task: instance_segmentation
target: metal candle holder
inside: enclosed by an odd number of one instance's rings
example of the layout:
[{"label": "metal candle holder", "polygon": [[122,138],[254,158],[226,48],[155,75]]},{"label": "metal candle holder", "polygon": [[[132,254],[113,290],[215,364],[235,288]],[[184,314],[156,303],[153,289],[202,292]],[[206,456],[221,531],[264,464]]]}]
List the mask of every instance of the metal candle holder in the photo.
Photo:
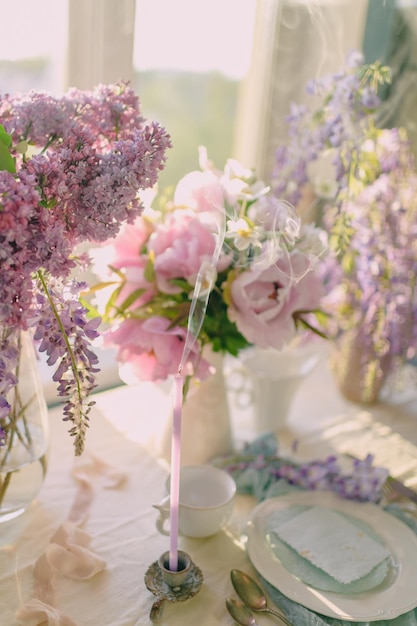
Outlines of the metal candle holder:
[{"label": "metal candle holder", "polygon": [[173,571],[169,569],[169,552],[167,551],[162,554],[158,560],[151,564],[145,574],[145,584],[148,590],[152,592],[156,597],[150,612],[150,618],[152,622],[156,622],[161,618],[163,609],[166,602],[182,602],[196,595],[199,591],[203,582],[203,575],[201,571],[193,562],[190,556],[185,552],[179,549],[178,554],[178,571]]}]

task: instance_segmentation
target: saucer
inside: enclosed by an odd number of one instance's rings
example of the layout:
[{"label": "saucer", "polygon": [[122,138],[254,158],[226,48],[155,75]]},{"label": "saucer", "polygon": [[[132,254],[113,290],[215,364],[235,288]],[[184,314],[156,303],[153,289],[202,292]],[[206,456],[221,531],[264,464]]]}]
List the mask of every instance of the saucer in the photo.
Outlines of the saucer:
[{"label": "saucer", "polygon": [[162,572],[157,560],[149,566],[145,574],[145,584],[147,588],[153,595],[171,602],[181,602],[193,597],[198,593],[201,588],[203,581],[203,575],[201,570],[192,562],[190,571],[184,584],[178,587],[170,587],[163,579]]}]

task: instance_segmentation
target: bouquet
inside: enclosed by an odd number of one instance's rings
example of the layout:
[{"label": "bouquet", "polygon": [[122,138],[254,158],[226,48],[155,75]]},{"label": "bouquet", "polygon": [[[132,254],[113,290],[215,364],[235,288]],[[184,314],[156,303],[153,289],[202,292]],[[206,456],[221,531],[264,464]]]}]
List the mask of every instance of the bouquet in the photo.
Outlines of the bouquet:
[{"label": "bouquet", "polygon": [[208,159],[205,148],[200,148],[200,170],[187,173],[174,188],[156,197],[132,226],[122,228],[120,233],[108,246],[98,251],[97,259],[105,258],[105,270],[97,270],[102,280],[94,289],[98,301],[101,292],[101,314],[110,327],[104,334],[105,345],[116,347],[121,370],[128,368],[136,379],[162,381],[182,367],[187,377],[195,376],[202,379],[209,374],[210,369],[202,349],[209,345],[213,351],[236,356],[249,346],[282,349],[302,330],[321,332],[315,325],[315,316],[320,316],[319,306],[323,290],[315,265],[327,246],[324,230],[309,226],[303,227],[292,206],[275,198],[253,172],[231,158],[221,172]]},{"label": "bouquet", "polygon": [[153,186],[164,163],[166,150],[170,145],[169,135],[156,123],[147,123],[140,113],[138,99],[127,83],[106,86],[102,85],[89,92],[72,89],[62,97],[56,98],[39,91],[17,96],[0,95],[0,350],[0,447],[1,468],[6,461],[13,439],[23,439],[26,427],[21,428],[9,402],[19,381],[20,332],[30,330],[39,351],[46,353],[49,365],[54,367],[53,380],[57,383],[59,395],[65,399],[64,420],[70,420],[76,455],[82,454],[91,403],[88,399],[96,385],[97,359],[90,344],[98,335],[99,318],[90,318],[81,301],[81,293],[87,286],[76,277],[89,263],[78,244],[104,241],[117,235],[122,223],[131,223],[141,214],[143,207],[137,191]]},{"label": "bouquet", "polygon": [[[415,356],[417,348],[417,299],[416,284],[417,262],[417,182],[414,157],[404,128],[381,128],[378,121],[383,118],[383,105],[378,96],[378,86],[390,80],[390,70],[378,64],[364,65],[360,53],[353,53],[349,57],[345,68],[335,74],[309,84],[307,89],[319,103],[310,109],[293,105],[289,119],[289,143],[277,149],[273,186],[275,194],[297,204],[310,198],[328,232],[331,251],[324,266],[326,290],[323,306],[329,314],[327,333],[339,344],[357,357],[356,368],[346,362],[346,368],[356,369],[361,387],[360,397],[361,401],[373,401],[380,385],[400,364]],[[339,368],[345,364],[339,359]]]}]

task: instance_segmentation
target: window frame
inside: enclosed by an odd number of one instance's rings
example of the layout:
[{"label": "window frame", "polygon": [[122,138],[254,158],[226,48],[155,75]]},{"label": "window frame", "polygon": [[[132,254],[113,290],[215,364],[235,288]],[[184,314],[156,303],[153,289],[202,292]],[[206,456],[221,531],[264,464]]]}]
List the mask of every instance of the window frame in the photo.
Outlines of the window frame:
[{"label": "window frame", "polygon": [[99,84],[114,83],[121,79],[131,81],[133,74],[133,56],[135,13],[136,1],[132,0],[69,0],[69,24],[67,74],[67,86],[82,89],[90,89]]}]

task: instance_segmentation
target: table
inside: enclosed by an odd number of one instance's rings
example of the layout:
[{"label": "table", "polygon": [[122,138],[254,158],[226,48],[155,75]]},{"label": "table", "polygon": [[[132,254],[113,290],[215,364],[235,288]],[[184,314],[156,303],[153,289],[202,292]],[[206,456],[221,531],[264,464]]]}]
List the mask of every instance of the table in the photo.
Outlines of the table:
[{"label": "table", "polygon": [[[106,566],[89,580],[75,580],[56,574],[53,580],[54,605],[78,626],[137,626],[150,623],[149,612],[154,598],[144,585],[145,570],[168,548],[167,538],[158,533],[155,526],[157,511],[151,507],[162,498],[169,467],[165,461],[155,456],[157,438],[166,416],[167,401],[163,391],[148,383],[130,387],[123,386],[96,394],[97,405],[93,408],[85,455],[74,461],[71,441],[59,407],[50,410],[52,444],[48,474],[37,499],[21,517],[0,527],[0,626],[15,626],[15,611],[32,597],[33,564],[46,550],[54,533],[67,519],[80,486],[73,474],[74,469],[90,471],[94,492],[86,520],[81,526],[91,538],[91,550],[106,562]],[[352,452],[358,456],[373,452],[377,463],[389,467],[391,473],[405,480],[411,486],[417,489],[417,397],[412,396],[402,403],[377,406],[368,411],[345,401],[336,392],[325,354],[320,363],[299,389],[290,414],[287,429],[279,434],[281,450],[289,451],[295,439],[299,441],[297,459],[320,458],[330,453]],[[161,624],[169,626],[183,624],[206,626],[229,625],[232,621],[225,608],[225,598],[233,593],[229,572],[234,567],[255,574],[239,539],[255,501],[251,496],[238,496],[229,528],[213,537],[201,540],[181,538],[180,545],[203,571],[204,583],[198,595],[190,601],[166,606]],[[233,410],[232,422],[237,446],[251,436],[250,414]],[[114,468],[126,480],[109,485],[105,470]],[[259,624],[271,623],[269,617],[259,616]]]}]

